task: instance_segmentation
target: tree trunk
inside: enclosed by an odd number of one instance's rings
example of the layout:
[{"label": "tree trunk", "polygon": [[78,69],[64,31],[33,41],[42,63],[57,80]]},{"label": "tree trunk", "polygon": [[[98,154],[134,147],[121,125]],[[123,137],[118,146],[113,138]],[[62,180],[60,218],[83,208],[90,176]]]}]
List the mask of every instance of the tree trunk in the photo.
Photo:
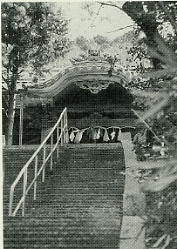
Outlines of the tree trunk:
[{"label": "tree trunk", "polygon": [[18,67],[16,67],[14,66],[13,70],[13,74],[11,78],[11,82],[9,86],[9,92],[8,109],[8,118],[7,135],[7,146],[12,145],[13,141],[13,129],[15,113],[15,99],[16,87],[18,76]]},{"label": "tree trunk", "polygon": [[8,147],[10,145],[12,145],[13,141],[13,127],[14,123],[15,111],[15,94],[14,92],[10,94],[9,93],[9,98],[8,113],[8,119],[7,134],[7,143]]},{"label": "tree trunk", "polygon": [[174,52],[160,35],[157,30],[158,24],[156,21],[155,15],[153,13],[146,13],[143,8],[143,2],[125,2],[122,8],[125,13],[133,19],[145,34],[147,38],[145,41],[148,47],[149,52],[150,56],[154,59],[153,62],[155,68],[157,69],[159,62],[163,62],[161,63],[164,64],[169,67],[176,67],[177,65],[177,57]]}]

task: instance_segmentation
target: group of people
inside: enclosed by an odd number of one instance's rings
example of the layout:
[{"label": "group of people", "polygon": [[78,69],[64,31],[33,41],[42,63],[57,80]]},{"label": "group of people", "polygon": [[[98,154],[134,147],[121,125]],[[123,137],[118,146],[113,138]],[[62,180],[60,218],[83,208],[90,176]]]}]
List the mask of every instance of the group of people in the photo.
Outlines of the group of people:
[{"label": "group of people", "polygon": [[71,127],[68,132],[69,132],[69,142],[78,144],[79,143],[97,143],[116,142],[120,141],[121,131],[122,130],[118,127],[109,127],[107,128],[99,126],[95,126],[97,127],[90,127],[82,129],[79,129],[75,127]]}]

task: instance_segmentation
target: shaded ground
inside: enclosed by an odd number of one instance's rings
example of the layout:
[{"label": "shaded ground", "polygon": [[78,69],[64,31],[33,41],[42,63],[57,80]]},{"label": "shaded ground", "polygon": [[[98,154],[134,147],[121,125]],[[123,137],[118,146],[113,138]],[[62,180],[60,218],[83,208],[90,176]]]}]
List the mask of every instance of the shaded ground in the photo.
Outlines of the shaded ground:
[{"label": "shaded ground", "polygon": [[146,206],[145,193],[142,192],[141,187],[141,183],[137,180],[141,177],[140,170],[158,168],[164,167],[169,159],[164,160],[160,159],[156,161],[145,161],[141,162],[136,160],[136,156],[133,150],[133,145],[131,141],[131,137],[129,133],[124,133],[122,138],[122,142],[124,150],[125,156],[126,172],[125,187],[123,205],[123,211],[124,215],[123,218],[123,222],[121,232],[121,238],[120,249],[140,249],[138,248],[144,249],[146,248],[145,243],[145,229],[141,230],[144,224],[144,219],[146,215]]},{"label": "shaded ground", "polygon": [[145,215],[145,196],[142,192],[140,186],[136,177],[136,172],[139,167],[141,163],[136,160],[136,156],[133,150],[133,145],[131,141],[131,137],[130,133],[124,133],[122,139],[122,143],[124,150],[125,156],[126,174],[125,183],[125,187],[123,203],[123,220],[122,224],[121,233],[120,249],[145,249],[145,231],[141,230],[143,226],[143,219],[140,217]]},{"label": "shaded ground", "polygon": [[145,198],[144,193],[142,193],[140,185],[137,178],[136,177],[138,168],[139,168],[141,164],[143,163],[136,160],[136,156],[133,150],[133,145],[131,141],[131,138],[125,137],[124,138],[122,142],[124,150],[125,155],[126,175],[125,183],[124,204],[124,215],[133,216],[137,215],[141,216],[145,215]]}]

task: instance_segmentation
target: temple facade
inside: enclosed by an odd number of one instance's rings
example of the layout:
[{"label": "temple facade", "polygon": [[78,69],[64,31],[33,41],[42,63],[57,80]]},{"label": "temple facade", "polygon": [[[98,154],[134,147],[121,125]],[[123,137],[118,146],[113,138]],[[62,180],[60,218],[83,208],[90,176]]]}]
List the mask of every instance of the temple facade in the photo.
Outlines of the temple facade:
[{"label": "temple facade", "polygon": [[[78,61],[76,60],[72,61],[72,66],[66,68],[62,70],[51,79],[26,88],[20,92],[21,107],[17,108],[16,113],[14,129],[14,144],[18,144],[20,140],[24,144],[40,143],[57,120],[64,107],[67,107],[68,115],[68,122],[69,136],[72,132],[83,131],[83,136],[81,140],[86,142],[90,141],[90,137],[99,139],[101,135],[103,140],[106,130],[110,140],[116,141],[115,137],[122,131],[132,130],[137,128],[136,118],[131,109],[133,100],[133,97],[126,87],[129,81],[129,74],[120,66],[111,67],[110,63],[105,59],[98,56],[91,56]],[[93,133],[91,137],[90,132]]]}]

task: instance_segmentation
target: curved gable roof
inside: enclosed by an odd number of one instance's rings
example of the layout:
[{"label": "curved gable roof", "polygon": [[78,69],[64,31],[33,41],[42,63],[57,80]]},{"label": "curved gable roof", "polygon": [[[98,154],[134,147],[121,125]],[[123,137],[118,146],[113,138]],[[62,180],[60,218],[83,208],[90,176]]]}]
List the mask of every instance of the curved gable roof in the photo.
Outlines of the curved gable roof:
[{"label": "curved gable roof", "polygon": [[124,72],[123,71],[121,67],[115,67],[113,70],[111,78],[108,74],[108,72],[110,68],[110,64],[106,61],[81,61],[83,62],[78,62],[76,63],[72,66],[65,69],[49,80],[41,84],[37,84],[34,88],[28,88],[28,93],[33,95],[36,96],[47,98],[57,97],[57,95],[60,95],[65,88],[72,84],[79,84],[83,82],[96,82],[94,81],[103,82],[107,82],[107,85],[114,83],[119,85],[123,89],[125,84],[129,81],[129,79],[128,75]]}]

